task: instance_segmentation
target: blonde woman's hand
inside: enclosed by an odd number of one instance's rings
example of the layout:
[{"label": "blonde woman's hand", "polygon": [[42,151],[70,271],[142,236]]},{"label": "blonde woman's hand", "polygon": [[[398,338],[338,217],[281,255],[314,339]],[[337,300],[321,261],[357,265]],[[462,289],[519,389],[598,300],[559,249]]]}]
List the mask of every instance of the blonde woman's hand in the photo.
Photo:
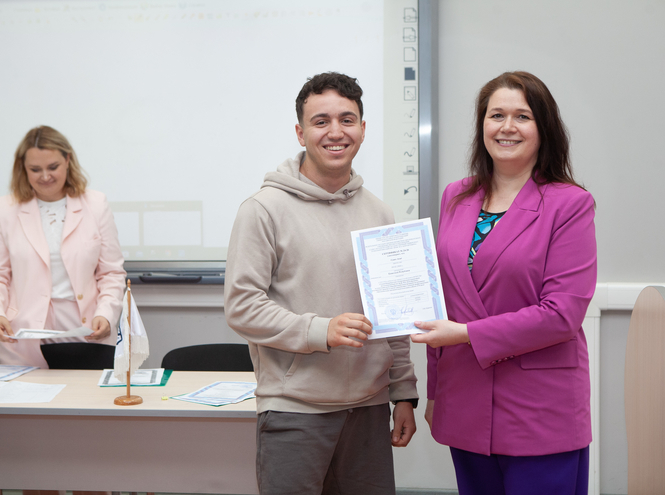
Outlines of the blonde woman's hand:
[{"label": "blonde woman's hand", "polygon": [[93,342],[101,340],[109,336],[111,331],[110,324],[106,318],[102,316],[95,316],[92,321],[92,327],[93,333],[85,338],[88,342]]},{"label": "blonde woman's hand", "polygon": [[11,325],[6,317],[0,316],[0,342],[9,343],[16,343],[18,340],[11,338],[14,334]]}]

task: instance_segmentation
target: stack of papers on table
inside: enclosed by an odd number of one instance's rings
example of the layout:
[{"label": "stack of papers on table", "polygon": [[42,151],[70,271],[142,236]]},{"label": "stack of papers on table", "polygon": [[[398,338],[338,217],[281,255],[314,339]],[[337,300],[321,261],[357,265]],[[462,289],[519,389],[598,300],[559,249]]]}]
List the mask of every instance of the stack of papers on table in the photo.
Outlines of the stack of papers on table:
[{"label": "stack of papers on table", "polygon": [[28,372],[38,368],[33,366],[11,365],[0,365],[0,381],[7,381],[11,380]]},{"label": "stack of papers on table", "polygon": [[220,382],[215,382],[192,393],[171,397],[174,399],[208,405],[217,406],[238,403],[248,399],[255,398],[256,383],[250,382]]}]

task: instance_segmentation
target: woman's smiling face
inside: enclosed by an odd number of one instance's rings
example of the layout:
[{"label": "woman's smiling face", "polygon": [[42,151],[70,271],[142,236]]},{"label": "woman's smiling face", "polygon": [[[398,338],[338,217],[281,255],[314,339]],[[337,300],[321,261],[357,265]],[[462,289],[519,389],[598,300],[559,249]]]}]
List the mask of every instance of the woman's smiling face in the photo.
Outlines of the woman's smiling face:
[{"label": "woman's smiling face", "polygon": [[491,95],[485,117],[483,127],[485,147],[492,158],[495,168],[515,171],[532,170],[536,163],[540,146],[540,137],[533,113],[526,100],[522,91],[517,89],[500,88]]},{"label": "woman's smiling face", "polygon": [[54,150],[35,148],[31,148],[25,153],[24,164],[29,182],[33,189],[37,198],[44,201],[51,202],[62,199],[66,194],[64,190],[69,164],[69,158],[64,156],[60,151]]}]

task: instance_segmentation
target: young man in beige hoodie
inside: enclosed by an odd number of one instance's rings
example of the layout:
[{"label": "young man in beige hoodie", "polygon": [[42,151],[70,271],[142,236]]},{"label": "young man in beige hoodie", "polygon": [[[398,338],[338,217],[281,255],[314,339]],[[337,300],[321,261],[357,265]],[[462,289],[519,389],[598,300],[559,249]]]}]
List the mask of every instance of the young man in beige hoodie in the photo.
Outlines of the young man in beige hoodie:
[{"label": "young man in beige hoodie", "polygon": [[[368,340],[373,326],[364,315],[356,276],[350,231],[394,223],[392,209],[363,187],[363,180],[352,168],[352,162],[365,137],[361,91],[355,79],[336,72],[316,75],[304,85],[296,101],[298,141],[306,150],[282,163],[275,172],[267,173],[261,189],[240,206],[231,235],[225,281],[225,311],[228,324],[248,341],[257,379],[257,476],[260,494],[336,494],[389,495],[395,491],[391,444],[399,447],[407,445],[415,431],[413,408],[417,405],[416,379],[410,358],[408,337]],[[394,428],[390,431],[390,401],[394,402]]]}]

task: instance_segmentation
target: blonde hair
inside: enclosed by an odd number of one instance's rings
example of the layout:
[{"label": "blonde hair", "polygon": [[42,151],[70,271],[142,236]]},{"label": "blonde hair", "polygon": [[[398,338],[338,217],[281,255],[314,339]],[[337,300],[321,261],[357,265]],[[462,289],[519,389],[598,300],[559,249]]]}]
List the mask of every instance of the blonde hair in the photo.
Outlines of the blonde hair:
[{"label": "blonde hair", "polygon": [[30,148],[59,151],[65,158],[69,158],[69,164],[67,176],[63,189],[68,196],[77,197],[84,193],[87,185],[87,179],[72,147],[64,135],[49,126],[40,126],[30,130],[23,139],[16,150],[11,183],[11,191],[15,199],[20,203],[30,201],[35,195],[34,191],[30,185],[25,167],[25,155]]}]

